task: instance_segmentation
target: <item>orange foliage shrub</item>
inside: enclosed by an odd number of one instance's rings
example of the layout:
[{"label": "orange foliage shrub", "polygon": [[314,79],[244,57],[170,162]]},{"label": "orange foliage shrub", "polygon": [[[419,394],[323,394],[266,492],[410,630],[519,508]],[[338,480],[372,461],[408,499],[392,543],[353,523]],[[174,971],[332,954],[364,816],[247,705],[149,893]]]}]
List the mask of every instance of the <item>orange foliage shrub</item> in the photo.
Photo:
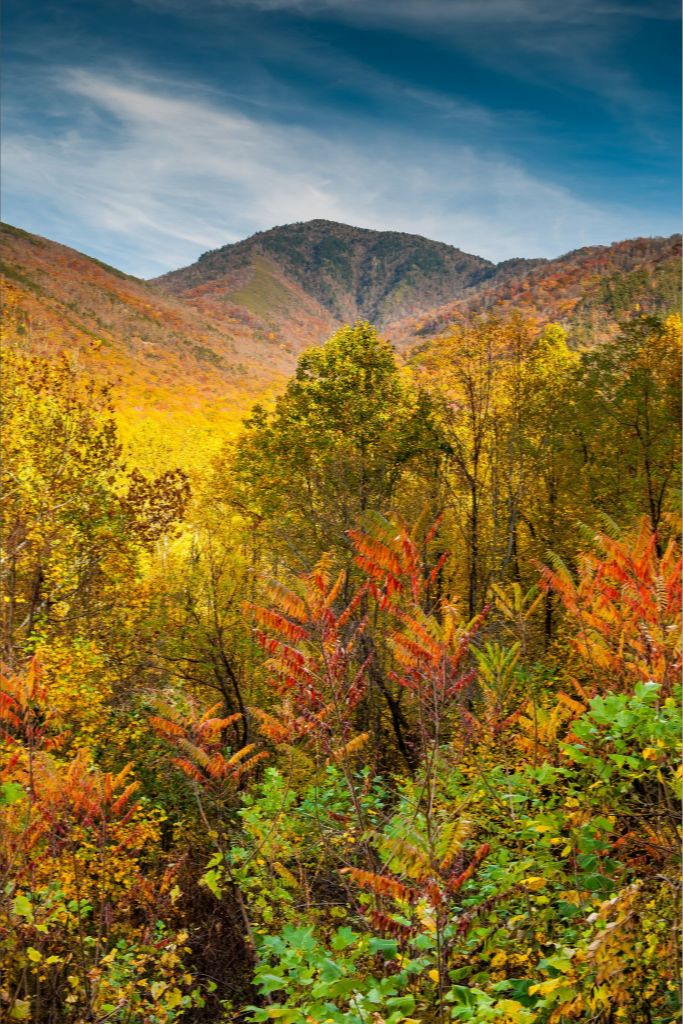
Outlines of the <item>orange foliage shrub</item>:
[{"label": "orange foliage shrub", "polygon": [[542,569],[544,587],[556,593],[573,625],[572,646],[578,662],[580,675],[592,691],[631,687],[636,680],[658,682],[667,694],[681,676],[681,552],[677,540],[671,539],[662,551],[648,521],[645,517],[634,535],[616,539],[604,533],[596,535],[598,551],[580,554],[576,581],[563,565]]}]

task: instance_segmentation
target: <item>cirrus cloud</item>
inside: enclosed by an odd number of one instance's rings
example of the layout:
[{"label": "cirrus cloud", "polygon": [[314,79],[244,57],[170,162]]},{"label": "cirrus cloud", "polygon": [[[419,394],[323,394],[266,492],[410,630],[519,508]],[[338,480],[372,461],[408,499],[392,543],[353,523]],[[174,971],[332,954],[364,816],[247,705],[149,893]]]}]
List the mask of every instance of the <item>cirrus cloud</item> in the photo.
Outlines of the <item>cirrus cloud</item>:
[{"label": "cirrus cloud", "polygon": [[71,67],[53,78],[53,97],[69,116],[53,125],[6,133],[3,150],[6,216],[108,260],[139,276],[151,276],[194,260],[199,253],[275,225],[319,217],[379,229],[389,228],[424,234],[497,261],[516,256],[552,256],[581,245],[659,229],[649,216],[640,226],[631,211],[595,206],[561,186],[537,176],[504,154],[447,139],[440,142],[416,139],[408,151],[404,135],[389,131],[371,134],[338,122],[326,131],[249,116],[190,86],[129,71],[115,75]]}]

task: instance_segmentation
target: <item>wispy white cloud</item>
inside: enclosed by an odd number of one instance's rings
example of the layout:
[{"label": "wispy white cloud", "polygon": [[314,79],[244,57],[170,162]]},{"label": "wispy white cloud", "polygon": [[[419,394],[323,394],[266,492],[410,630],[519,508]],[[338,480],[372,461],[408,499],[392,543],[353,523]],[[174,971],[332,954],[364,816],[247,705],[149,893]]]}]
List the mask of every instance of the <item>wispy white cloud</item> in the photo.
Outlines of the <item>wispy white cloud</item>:
[{"label": "wispy white cloud", "polygon": [[12,199],[6,217],[23,202],[39,212],[43,234],[50,230],[59,239],[109,259],[128,271],[148,277],[193,260],[199,253],[273,225],[314,218],[421,233],[496,260],[522,255],[555,255],[577,246],[658,230],[648,217],[639,225],[630,211],[598,208],[553,182],[544,180],[501,153],[464,145],[446,138],[440,143],[389,133],[371,138],[338,123],[326,131],[250,117],[188,87],[130,73],[124,77],[70,68],[52,83],[63,107],[77,106],[77,116],[68,117],[68,131],[7,132],[3,148],[4,188]]}]

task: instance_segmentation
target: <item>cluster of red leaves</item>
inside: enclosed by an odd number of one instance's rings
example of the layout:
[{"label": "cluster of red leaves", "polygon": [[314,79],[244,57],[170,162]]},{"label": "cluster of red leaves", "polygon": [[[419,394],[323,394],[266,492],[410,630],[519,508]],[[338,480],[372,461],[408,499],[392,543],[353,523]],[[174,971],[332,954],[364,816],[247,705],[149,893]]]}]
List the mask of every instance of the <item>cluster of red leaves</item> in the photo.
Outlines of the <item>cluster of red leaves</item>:
[{"label": "cluster of red leaves", "polygon": [[323,560],[312,572],[299,578],[300,594],[278,584],[270,585],[271,608],[246,603],[245,610],[257,626],[256,638],[268,656],[266,664],[268,686],[284,700],[277,716],[254,710],[264,736],[277,743],[309,737],[330,744],[335,736],[339,742],[350,739],[351,714],[366,692],[368,659],[358,657],[358,645],[366,625],[366,619],[359,613],[367,588],[361,586],[347,603],[342,599],[347,577],[343,571],[332,581]]},{"label": "cluster of red leaves", "polygon": [[[87,750],[81,750],[68,760],[56,759],[53,753],[67,737],[53,734],[54,718],[43,673],[37,660],[33,659],[23,673],[0,676],[0,756],[0,781],[23,790],[24,799],[12,800],[4,809],[0,830],[0,867],[11,864],[18,879],[42,856],[55,857],[89,833],[99,844],[124,841],[135,848],[135,829],[123,830],[138,809],[134,796],[140,784],[130,778],[132,766],[127,763],[119,773],[103,772],[95,767]],[[117,830],[118,839],[113,840],[113,829]]]},{"label": "cluster of red leaves", "polygon": [[431,595],[448,555],[447,551],[439,554],[433,565],[427,564],[425,555],[436,536],[440,520],[434,523],[419,545],[406,528],[377,519],[370,524],[370,532],[349,531],[358,553],[356,563],[367,574],[369,591],[382,609],[398,626],[387,630],[397,669],[389,673],[392,680],[417,696],[423,717],[434,717],[476,678],[476,669],[467,666],[469,650],[488,613],[488,605],[469,625],[458,624],[455,607],[444,602],[433,607]]},{"label": "cluster of red leaves", "polygon": [[[615,539],[603,533],[596,537],[598,552],[581,554],[576,581],[563,566],[542,569],[543,585],[558,596],[575,627],[572,644],[580,662],[582,677],[595,689],[613,689],[617,685],[632,688],[633,679],[660,683],[666,693],[679,680],[681,671],[681,552],[677,543],[672,539],[660,555],[657,537],[644,518],[635,536]],[[585,693],[577,680],[578,692]]]},{"label": "cluster of red leaves", "polygon": [[[6,767],[3,776],[24,787],[29,797],[31,812],[25,827],[14,829],[8,821],[3,854],[19,863],[33,851],[37,851],[42,840],[47,840],[52,857],[72,842],[76,831],[89,830],[101,837],[109,835],[113,825],[126,825],[137,810],[137,802],[131,798],[140,786],[136,781],[125,782],[132,769],[128,764],[118,773],[104,773],[94,769],[87,751],[81,751],[67,764],[56,763],[46,752],[38,751],[30,759],[14,757]],[[125,839],[133,846],[135,837],[131,832]]]},{"label": "cluster of red leaves", "polygon": [[406,527],[377,518],[369,519],[366,530],[350,530],[348,535],[356,550],[355,561],[366,577],[349,599],[346,595],[348,579],[344,572],[331,581],[325,560],[298,580],[298,592],[277,584],[270,587],[270,607],[246,603],[245,610],[255,624],[257,640],[267,654],[267,685],[285,701],[276,716],[255,709],[263,735],[277,744],[332,732],[331,720],[346,721],[367,690],[367,674],[370,658],[359,656],[359,642],[366,629],[368,600],[389,619],[388,634],[396,666],[388,678],[416,695],[423,720],[436,715],[475,679],[475,670],[466,664],[471,643],[487,614],[488,608],[465,627],[459,623],[454,606],[435,607],[431,596],[448,554],[443,551],[430,566],[424,557],[438,533],[438,520],[418,545]]},{"label": "cluster of red leaves", "polygon": [[53,733],[51,726],[54,715],[50,705],[43,671],[37,659],[33,658],[28,664],[25,673],[9,673],[0,675],[0,735],[4,744],[8,746],[15,744],[24,745],[29,748],[40,748],[47,750],[57,747],[61,738]]},{"label": "cluster of red leaves", "polygon": [[423,554],[436,537],[441,518],[435,521],[419,546],[405,526],[390,523],[377,516],[369,520],[365,530],[349,530],[348,535],[356,551],[355,562],[367,577],[369,591],[375,597],[381,610],[395,610],[400,600],[407,596],[414,604],[424,606],[428,601],[428,597],[448,557],[448,552],[442,552],[431,569],[426,567]]},{"label": "cluster of red leaves", "polygon": [[465,883],[471,879],[490,851],[489,843],[484,843],[476,849],[466,866],[463,866],[463,856],[458,856],[456,864],[429,864],[425,862],[423,869],[412,873],[416,876],[408,880],[399,879],[396,875],[387,871],[381,874],[353,867],[345,868],[344,872],[362,889],[374,894],[380,902],[380,907],[372,908],[369,915],[372,925],[385,934],[397,937],[409,937],[420,929],[400,923],[384,909],[387,905],[394,910],[399,910],[407,905],[414,905],[421,899],[426,899],[434,911],[440,914],[446,913],[450,903]]},{"label": "cluster of red leaves", "polygon": [[171,760],[184,774],[205,788],[221,786],[227,781],[236,785],[244,774],[267,756],[267,752],[253,753],[256,744],[250,743],[230,754],[226,750],[225,731],[241,719],[240,713],[221,718],[216,715],[220,705],[215,705],[201,712],[195,702],[190,702],[187,708],[182,709],[173,704],[159,702],[158,707],[160,714],[149,717],[155,732],[179,753]]}]

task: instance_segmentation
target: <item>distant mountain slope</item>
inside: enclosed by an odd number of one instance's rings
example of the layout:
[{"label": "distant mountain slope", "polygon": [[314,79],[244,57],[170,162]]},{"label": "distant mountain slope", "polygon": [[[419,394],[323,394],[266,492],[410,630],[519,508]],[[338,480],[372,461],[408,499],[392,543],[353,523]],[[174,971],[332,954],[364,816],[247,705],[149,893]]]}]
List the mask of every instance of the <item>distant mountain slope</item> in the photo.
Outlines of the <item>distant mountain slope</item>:
[{"label": "distant mountain slope", "polygon": [[94,376],[116,382],[115,396],[125,429],[139,436],[144,423],[150,423],[150,439],[163,423],[163,442],[184,465],[189,465],[238,424],[255,400],[277,391],[294,368],[299,350],[325,337],[330,323],[299,317],[298,349],[283,341],[257,316],[238,304],[224,304],[209,316],[194,306],[67,247],[7,225],[0,225],[0,277],[4,342],[14,344],[32,354],[55,356],[65,350]]},{"label": "distant mountain slope", "polygon": [[[430,341],[452,322],[490,310],[522,310],[544,321],[559,320],[567,326],[576,345],[591,345],[614,334],[618,322],[638,311],[669,310],[680,304],[680,237],[640,239],[578,250],[555,260],[511,260],[498,265],[417,236],[357,229],[321,220],[268,231],[201,257],[194,265],[151,282],[143,282],[64,246],[7,225],[0,226],[0,270],[5,338],[29,352],[54,355],[65,349],[95,376],[121,382],[116,394],[123,422],[136,432],[142,450],[149,449],[162,421],[165,445],[186,465],[234,429],[255,400],[274,395],[293,371],[300,352],[321,343],[344,322],[369,318],[403,351]],[[150,433],[141,432],[141,425],[150,424]]]},{"label": "distant mountain slope", "polygon": [[305,292],[304,308],[325,312],[338,323],[366,319],[380,326],[428,310],[462,294],[467,289],[489,278],[495,271],[494,263],[420,236],[391,231],[374,231],[323,220],[315,220],[262,231],[243,241],[204,254],[194,265],[162,276],[154,282],[165,291],[195,301],[238,302],[261,316],[272,312],[290,316]]},{"label": "distant mountain slope", "polygon": [[491,309],[521,309],[544,320],[559,320],[571,328],[577,343],[590,344],[611,333],[625,310],[616,307],[625,302],[651,309],[675,304],[681,237],[639,239],[580,249],[555,259],[511,259],[497,265],[439,242],[400,232],[366,230],[321,219],[274,228],[202,255],[195,264],[159,277],[154,283],[160,289],[188,302],[205,316],[214,319],[228,306],[237,304],[261,319],[279,341],[299,352],[312,335],[302,335],[301,321],[320,326],[321,339],[343,323],[365,318],[378,325],[401,349],[440,332],[450,321]]},{"label": "distant mountain slope", "polygon": [[453,321],[494,310],[504,313],[513,309],[522,311],[543,321],[559,321],[566,326],[576,345],[592,345],[612,335],[620,322],[636,312],[655,312],[680,308],[681,268],[681,235],[666,237],[641,238],[615,243],[610,246],[596,246],[579,249],[553,260],[522,261],[512,260],[497,265],[493,274],[451,301],[420,316],[405,318],[387,326],[387,331],[397,344],[404,346],[440,333]]},{"label": "distant mountain slope", "polygon": [[[54,354],[66,348],[95,373],[121,380],[130,402],[140,406],[187,410],[198,404],[214,401],[221,407],[247,409],[251,398],[290,374],[298,355],[291,346],[282,345],[260,318],[238,304],[225,304],[206,317],[199,308],[76,251],[8,225],[0,225],[0,268],[5,336],[34,353]],[[301,317],[299,347],[318,341],[329,325],[316,319],[308,323]]]}]

